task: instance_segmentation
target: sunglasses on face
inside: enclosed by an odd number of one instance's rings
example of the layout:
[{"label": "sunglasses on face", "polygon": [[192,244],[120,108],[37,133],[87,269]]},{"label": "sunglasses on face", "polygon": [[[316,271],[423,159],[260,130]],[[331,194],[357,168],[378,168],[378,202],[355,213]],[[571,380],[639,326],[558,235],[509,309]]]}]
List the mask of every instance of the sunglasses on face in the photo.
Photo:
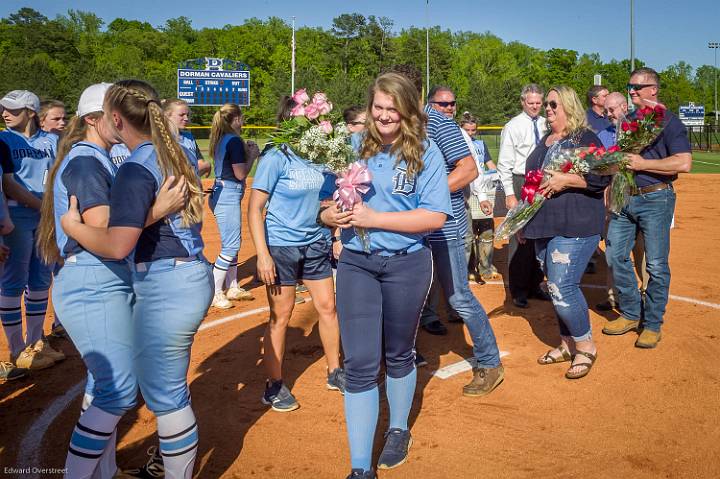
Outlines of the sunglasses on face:
[{"label": "sunglasses on face", "polygon": [[549,107],[554,110],[557,109],[558,104],[556,101],[552,100],[553,101],[545,101],[543,104],[543,105],[546,109]]},{"label": "sunglasses on face", "polygon": [[653,86],[657,86],[654,84],[637,84],[629,83],[625,86],[629,92],[630,90],[639,91],[644,88]]},{"label": "sunglasses on face", "polygon": [[440,106],[444,108],[450,107],[454,107],[456,105],[456,101],[434,101],[430,103],[432,103]]}]

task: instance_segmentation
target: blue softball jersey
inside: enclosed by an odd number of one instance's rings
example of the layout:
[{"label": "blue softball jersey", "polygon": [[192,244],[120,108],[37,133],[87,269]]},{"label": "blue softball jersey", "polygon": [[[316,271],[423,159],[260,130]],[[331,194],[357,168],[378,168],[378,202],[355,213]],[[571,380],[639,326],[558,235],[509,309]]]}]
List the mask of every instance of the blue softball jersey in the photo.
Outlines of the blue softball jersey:
[{"label": "blue softball jersey", "polygon": [[143,229],[136,246],[134,259],[136,263],[153,261],[168,258],[184,258],[201,254],[203,249],[203,243],[201,235],[201,223],[186,227],[182,226],[180,214],[176,213],[147,227],[144,226],[149,211],[164,180],[157,159],[156,153],[151,142],[146,142],[139,145],[119,168],[111,190],[111,207],[109,227],[133,227]]},{"label": "blue softball jersey", "polygon": [[289,148],[275,147],[265,150],[259,162],[253,179],[252,188],[266,192],[270,195],[265,222],[265,228],[267,244],[271,246],[304,246],[319,240],[324,237],[323,227],[316,222],[320,204],[321,191],[333,191],[334,177],[324,166],[314,164],[298,156]]},{"label": "blue softball jersey", "polygon": [[238,164],[246,163],[244,144],[241,138],[234,134],[228,133],[223,136],[218,143],[215,153],[214,162],[214,171],[216,179],[238,182],[233,170],[233,165]]},{"label": "blue softball jersey", "polygon": [[97,206],[110,206],[110,196],[113,179],[119,169],[113,163],[106,150],[92,143],[82,141],[72,146],[68,154],[62,160],[54,181],[54,207],[56,234],[56,241],[62,257],[66,257],[84,250],[74,239],[68,237],[63,230],[60,222],[61,218],[68,210],[70,196],[76,196],[78,200],[78,207],[81,214],[90,209]]},{"label": "blue softball jersey", "polygon": [[180,131],[179,143],[186,149],[190,151],[194,156],[196,160],[194,164],[197,164],[197,160],[203,159],[203,156],[195,138],[193,134],[186,130],[182,130],[184,131]]},{"label": "blue softball jersey", "polygon": [[[189,162],[193,168],[196,174],[198,174],[198,158],[202,158],[196,143],[193,137],[192,142],[186,138],[181,136],[178,142],[183,150]],[[118,167],[132,154],[129,149],[123,142],[112,146],[110,150],[110,156],[112,163]]]},{"label": "blue softball jersey", "polygon": [[[371,208],[379,212],[398,212],[422,208],[430,211],[443,213],[452,218],[453,211],[451,205],[445,161],[441,151],[434,141],[427,140],[423,158],[424,168],[413,177],[408,176],[406,162],[390,153],[388,148],[367,160],[367,165],[372,177],[370,190],[363,195],[363,201]],[[420,248],[431,231],[419,233],[403,233],[383,230],[369,229],[370,247],[371,252],[392,254],[404,250],[411,252]],[[364,252],[362,243],[354,228],[341,230],[341,240],[345,248],[358,252]],[[352,136],[353,145],[358,151],[362,138],[361,133]]]},{"label": "blue softball jersey", "polygon": [[110,156],[112,163],[119,167],[130,155],[131,153],[127,146],[123,143],[119,143],[112,146],[110,150]]},{"label": "blue softball jersey", "polygon": [[[12,172],[17,182],[38,198],[42,198],[45,187],[48,172],[54,161],[57,149],[58,135],[39,130],[31,138],[27,138],[21,134],[10,129],[0,132],[0,139],[9,147],[11,170],[3,166],[5,174]],[[19,217],[28,217],[39,220],[39,211],[8,199],[8,205],[11,215]]]}]

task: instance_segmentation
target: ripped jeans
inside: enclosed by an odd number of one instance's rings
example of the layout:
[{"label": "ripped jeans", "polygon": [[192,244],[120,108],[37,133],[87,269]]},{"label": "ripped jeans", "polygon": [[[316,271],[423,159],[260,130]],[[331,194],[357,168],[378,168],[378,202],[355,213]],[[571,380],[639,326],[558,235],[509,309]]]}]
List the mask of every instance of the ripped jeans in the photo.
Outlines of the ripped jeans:
[{"label": "ripped jeans", "polygon": [[580,282],[586,267],[592,255],[599,243],[600,235],[580,238],[557,237],[536,239],[535,244],[536,255],[547,278],[548,291],[551,296],[555,311],[559,321],[560,332],[561,336],[570,336],[576,341],[584,341],[590,339],[591,335],[588,306],[585,298],[580,289]]}]

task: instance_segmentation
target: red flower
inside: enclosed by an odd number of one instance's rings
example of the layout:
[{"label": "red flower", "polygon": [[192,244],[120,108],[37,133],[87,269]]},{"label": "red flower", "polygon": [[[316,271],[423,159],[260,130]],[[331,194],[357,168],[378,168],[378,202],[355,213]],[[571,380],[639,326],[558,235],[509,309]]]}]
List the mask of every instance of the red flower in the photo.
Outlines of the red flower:
[{"label": "red flower", "polygon": [[594,143],[591,143],[587,151],[587,153],[592,154],[598,149]]},{"label": "red flower", "polygon": [[623,121],[621,125],[622,130],[626,132],[630,130],[630,125],[627,121]]},{"label": "red flower", "polygon": [[578,157],[583,160],[584,160],[587,154],[587,152],[586,151],[582,151],[578,153]]},{"label": "red flower", "polygon": [[614,153],[620,151],[620,149],[617,145],[613,145],[608,149],[608,153]]},{"label": "red flower", "polygon": [[568,160],[562,165],[561,170],[564,173],[566,173],[572,169],[573,165],[572,161]]},{"label": "red flower", "polygon": [[639,127],[639,125],[637,121],[635,120],[629,124],[629,128],[631,132],[637,132]]},{"label": "red flower", "polygon": [[646,112],[644,110],[646,109],[641,109],[637,110],[635,115],[637,119],[641,120],[644,119],[645,115]]},{"label": "red flower", "polygon": [[600,157],[604,155],[605,155],[606,151],[605,147],[600,147],[597,151],[596,156]]}]

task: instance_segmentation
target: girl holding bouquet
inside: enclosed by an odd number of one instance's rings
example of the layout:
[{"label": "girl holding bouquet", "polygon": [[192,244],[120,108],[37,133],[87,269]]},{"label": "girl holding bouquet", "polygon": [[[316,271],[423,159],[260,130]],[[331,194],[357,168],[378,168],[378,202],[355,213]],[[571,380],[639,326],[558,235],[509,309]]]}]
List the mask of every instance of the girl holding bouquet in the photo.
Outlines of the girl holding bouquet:
[{"label": "girl holding bouquet", "polygon": [[[343,247],[338,266],[337,299],[346,375],[345,413],[350,449],[352,471],[348,478],[375,478],[371,463],[374,437],[378,419],[379,397],[377,380],[381,362],[384,355],[387,375],[386,389],[390,412],[389,428],[385,434],[386,441],[378,463],[380,469],[394,468],[405,462],[412,442],[408,424],[416,383],[415,354],[414,345],[420,314],[432,280],[431,252],[423,239],[428,233],[442,227],[451,210],[445,163],[438,147],[425,136],[425,120],[417,90],[408,79],[395,73],[387,73],[376,79],[369,91],[367,131],[363,135],[353,137],[372,177],[370,188],[362,202],[345,214],[331,207],[323,212],[322,219],[327,224],[340,227]],[[370,249],[366,251],[354,228],[364,228],[369,236]]]},{"label": "girl holding bouquet", "polygon": [[[320,205],[321,190],[326,182],[334,180],[334,176],[324,173],[324,167],[313,164],[301,157],[285,143],[265,150],[254,176],[248,211],[249,227],[257,254],[257,273],[260,280],[265,283],[270,310],[270,316],[263,341],[264,363],[268,376],[266,389],[261,401],[276,411],[287,412],[298,408],[299,404],[283,380],[282,369],[287,328],[295,305],[295,288],[299,279],[307,287],[319,317],[319,331],[328,367],[327,389],[344,391],[344,373],[340,367],[339,332],[335,306],[335,296],[329,255],[330,249],[323,227],[317,221]],[[281,100],[278,116],[279,123],[291,118],[291,111],[304,100],[285,97]],[[267,214],[262,218],[267,204]]]},{"label": "girl holding bouquet", "polygon": [[[546,170],[544,179],[537,190],[547,198],[537,213],[518,234],[521,241],[525,238],[535,239],[536,255],[547,277],[548,287],[559,323],[560,331],[560,345],[539,358],[538,362],[543,365],[571,361],[571,365],[565,375],[569,379],[581,378],[588,374],[596,358],[596,348],[592,338],[587,304],[579,286],[581,278],[590,258],[598,245],[603,230],[605,213],[603,193],[610,180],[610,176],[583,175]],[[588,127],[584,110],[575,90],[565,86],[559,86],[549,90],[544,104],[550,129],[527,160],[526,171],[543,170],[559,150],[600,144],[599,140]]]}]

